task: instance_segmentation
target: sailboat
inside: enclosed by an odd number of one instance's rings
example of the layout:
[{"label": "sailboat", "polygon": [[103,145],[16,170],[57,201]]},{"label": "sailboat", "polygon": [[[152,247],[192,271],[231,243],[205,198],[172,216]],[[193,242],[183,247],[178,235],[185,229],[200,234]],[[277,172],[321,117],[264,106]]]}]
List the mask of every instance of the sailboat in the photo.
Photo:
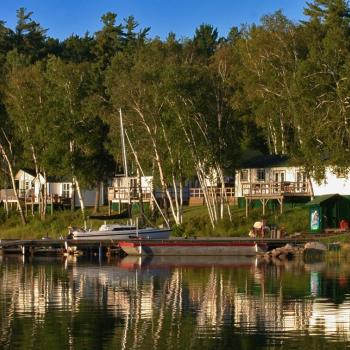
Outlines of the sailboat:
[{"label": "sailboat", "polygon": [[[136,225],[110,224],[102,224],[98,230],[90,230],[71,228],[68,237],[69,239],[86,240],[123,240],[132,238],[149,239],[165,239],[169,238],[171,232],[171,228],[154,228],[152,227],[138,228],[138,220]],[[122,151],[124,171],[124,176],[128,179],[128,167],[127,163],[123,121],[121,108],[119,111],[120,117],[121,135]],[[104,219],[109,217],[102,216]]]}]

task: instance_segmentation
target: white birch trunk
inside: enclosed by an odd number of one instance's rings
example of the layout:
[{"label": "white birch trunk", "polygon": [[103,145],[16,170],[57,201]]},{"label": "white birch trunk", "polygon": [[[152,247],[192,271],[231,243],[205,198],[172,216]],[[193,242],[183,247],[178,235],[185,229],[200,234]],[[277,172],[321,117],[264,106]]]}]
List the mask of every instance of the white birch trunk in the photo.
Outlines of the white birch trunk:
[{"label": "white birch trunk", "polygon": [[150,127],[146,121],[144,116],[140,109],[136,108],[135,111],[139,114],[151,140],[156,162],[158,168],[161,185],[164,190],[167,197],[169,201],[169,205],[171,210],[172,215],[176,224],[179,225],[179,221],[178,221],[174,206],[165,178],[163,170],[163,168],[156,141],[154,138]]},{"label": "white birch trunk", "polygon": [[[138,157],[137,153],[133,147],[133,146],[129,137],[126,130],[125,131],[125,136],[126,136],[132,152],[134,156],[136,163],[141,172],[142,176],[145,176]],[[170,227],[170,224],[168,220],[165,216],[159,205],[157,200],[155,196],[154,197],[153,189],[151,192],[151,196],[154,202],[162,216],[167,226]]]},{"label": "white birch trunk", "polygon": [[75,179],[75,183],[78,197],[82,214],[83,220],[85,220],[85,206],[81,191],[80,184],[76,177]]},{"label": "white birch trunk", "polygon": [[195,162],[195,167],[200,186],[203,192],[204,197],[206,206],[208,211],[209,218],[213,229],[214,229],[216,224],[215,215],[214,211],[215,211],[210,200],[207,187],[205,183],[205,175],[202,168],[201,163],[200,157],[196,153],[197,146],[196,148],[196,143],[193,136],[190,131],[187,130],[182,117],[181,114],[177,113],[185,138],[185,139],[188,144],[191,151],[191,155]]},{"label": "white birch trunk", "polygon": [[[43,204],[42,215],[42,219],[45,219],[46,215],[47,204],[48,200],[47,191],[47,178],[46,173],[47,172],[43,171],[44,183]],[[51,204],[52,205],[53,205],[52,201]],[[51,211],[53,210],[51,207]]]},{"label": "white birch trunk", "polygon": [[20,202],[17,191],[16,190],[15,179],[13,171],[12,165],[8,156],[2,144],[0,142],[0,151],[2,155],[2,156],[6,163],[8,168],[11,180],[12,186],[17,204],[21,219],[23,225],[26,225],[26,219]]},{"label": "white birch trunk", "polygon": [[183,184],[181,180],[179,183],[179,197],[180,195],[179,201],[180,199],[179,216],[180,224],[184,223],[183,222]]},{"label": "white birch trunk", "polygon": [[223,202],[226,203],[228,215],[229,217],[229,219],[232,223],[232,216],[230,208],[229,201],[227,197],[227,195],[224,183],[224,178],[223,173],[221,167],[218,166],[217,169],[222,186],[221,187],[223,195]]}]

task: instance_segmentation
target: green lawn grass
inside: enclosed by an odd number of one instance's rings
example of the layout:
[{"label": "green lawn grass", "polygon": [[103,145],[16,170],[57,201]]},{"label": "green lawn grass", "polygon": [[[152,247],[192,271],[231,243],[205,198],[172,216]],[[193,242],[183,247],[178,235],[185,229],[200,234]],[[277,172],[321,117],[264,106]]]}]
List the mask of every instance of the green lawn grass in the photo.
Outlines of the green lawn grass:
[{"label": "green lawn grass", "polygon": [[[190,236],[247,236],[255,221],[260,221],[263,217],[261,209],[255,209],[250,212],[247,219],[245,215],[245,209],[231,208],[232,218],[231,222],[226,212],[225,217],[223,221],[219,223],[215,229],[212,229],[208,216],[206,207],[202,206],[200,207],[189,207],[185,209],[184,216],[183,231]],[[269,211],[266,213],[265,217],[268,226],[273,225],[283,228],[286,233],[304,232],[308,230],[308,209],[303,207],[298,207],[291,209],[286,209],[283,214],[279,214],[279,212]]]},{"label": "green lawn grass", "polygon": [[[14,210],[7,219],[3,208],[0,208],[0,239],[13,238],[26,239],[47,237],[56,238],[67,236],[69,226],[75,226],[82,227],[84,224],[79,210],[72,212],[68,210],[64,211],[57,211],[52,215],[48,214],[44,222],[37,216],[28,216],[28,225],[22,226],[18,215]],[[197,207],[185,207],[184,214],[184,223],[179,227],[174,227],[174,236],[246,236],[253,225],[255,221],[261,220],[262,216],[262,209],[255,209],[251,211],[248,218],[245,217],[245,209],[231,208],[232,216],[232,223],[229,219],[226,212],[224,221],[220,221],[215,230],[212,229],[205,205]],[[304,232],[308,230],[308,208],[298,207],[291,209],[286,209],[282,215],[276,212],[270,211],[265,215],[268,225],[276,225],[283,228],[287,233]],[[87,220],[87,224],[89,228],[98,228],[102,221],[91,220]],[[91,215],[91,210],[87,209],[87,215]],[[155,224],[161,224],[160,217]],[[102,210],[106,211],[108,209],[104,208]]]}]

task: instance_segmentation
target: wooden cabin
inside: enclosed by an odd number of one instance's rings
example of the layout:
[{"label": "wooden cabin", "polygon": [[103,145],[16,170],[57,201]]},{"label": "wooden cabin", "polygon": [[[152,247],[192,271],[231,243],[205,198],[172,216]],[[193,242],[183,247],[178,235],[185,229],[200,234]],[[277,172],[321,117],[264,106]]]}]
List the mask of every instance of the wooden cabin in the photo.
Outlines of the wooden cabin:
[{"label": "wooden cabin", "polygon": [[[143,203],[147,203],[152,207],[153,207],[155,199],[162,207],[165,196],[162,190],[154,186],[153,176],[142,176],[139,178],[136,176],[129,176],[121,175],[115,177],[111,185],[108,189],[108,200],[113,210],[119,210],[123,205],[130,204],[139,204],[141,195]],[[182,196],[184,204],[189,203],[189,187],[185,185],[182,191]],[[169,187],[170,196],[174,199],[176,195],[178,195],[180,190],[178,187],[176,192],[173,187]]]},{"label": "wooden cabin", "polygon": [[246,208],[246,214],[253,203],[259,203],[263,208],[263,213],[265,213],[265,209],[269,202],[273,201],[278,203],[282,213],[284,202],[297,203],[309,201],[312,194],[311,182],[308,179],[305,172],[301,167],[290,165],[287,158],[282,156],[269,155],[259,156],[250,159],[244,163],[241,169],[236,172],[235,183],[235,193],[239,206]]},{"label": "wooden cabin", "polygon": [[[189,181],[188,186],[188,202],[190,206],[194,206],[205,205],[205,199],[203,191],[197,178],[193,180]],[[208,195],[210,196],[219,198],[222,194],[222,189],[221,182],[219,177],[214,169],[211,169],[208,173],[205,179],[205,184],[208,189]],[[234,176],[224,176],[225,197],[230,204],[236,203],[235,195],[234,180]]]},{"label": "wooden cabin", "polygon": [[[120,176],[116,176],[112,182],[112,186],[108,187],[108,201],[112,203],[116,203],[120,206],[122,204],[127,204],[138,203],[142,194],[142,201],[148,203],[152,202],[153,184],[153,176],[141,176],[140,179],[135,176],[126,176],[122,175]],[[141,180],[141,183],[138,182]]]},{"label": "wooden cabin", "polygon": [[[39,204],[40,187],[42,191],[45,185],[46,185],[48,204],[60,204],[69,206],[70,204],[73,193],[72,188],[72,180],[63,178],[47,177],[46,182],[44,177],[40,173],[37,177],[34,170],[22,168],[18,171],[15,177],[16,187],[19,199],[29,204]],[[96,189],[83,189],[82,194],[84,202],[87,207],[95,205]],[[15,202],[15,197],[12,189],[3,189],[0,193],[0,200],[10,202],[8,203]],[[105,197],[104,185],[101,183],[100,194],[100,205],[104,205],[106,196]],[[75,194],[75,204],[78,208],[80,205],[77,194]]]},{"label": "wooden cabin", "polygon": [[253,204],[258,202],[263,208],[263,213],[268,203],[274,201],[279,203],[281,213],[285,204],[292,204],[305,203],[314,197],[331,194],[350,195],[350,176],[335,172],[330,167],[326,169],[324,181],[319,182],[312,178],[308,178],[302,167],[291,164],[288,158],[284,156],[270,155],[259,156],[254,157],[244,162],[242,167],[236,172],[235,181],[235,192],[239,206],[248,208]]}]

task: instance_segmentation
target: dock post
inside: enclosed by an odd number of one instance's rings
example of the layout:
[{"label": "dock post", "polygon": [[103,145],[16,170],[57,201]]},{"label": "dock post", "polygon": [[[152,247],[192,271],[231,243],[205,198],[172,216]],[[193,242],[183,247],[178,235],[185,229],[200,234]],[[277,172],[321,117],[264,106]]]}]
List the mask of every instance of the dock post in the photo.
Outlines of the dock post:
[{"label": "dock post", "polygon": [[21,247],[21,251],[23,256],[27,255],[26,254],[26,246],[24,245],[22,246]]},{"label": "dock post", "polygon": [[31,246],[29,248],[29,253],[32,258],[34,255],[34,248],[35,247]]}]

